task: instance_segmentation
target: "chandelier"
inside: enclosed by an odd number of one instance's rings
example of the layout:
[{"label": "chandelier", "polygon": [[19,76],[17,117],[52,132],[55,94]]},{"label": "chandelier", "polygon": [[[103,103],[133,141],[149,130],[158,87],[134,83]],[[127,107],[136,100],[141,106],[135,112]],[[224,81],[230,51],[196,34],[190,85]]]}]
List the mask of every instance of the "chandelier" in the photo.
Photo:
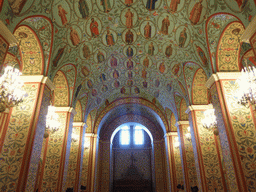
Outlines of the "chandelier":
[{"label": "chandelier", "polygon": [[19,72],[19,70],[10,66],[7,66],[4,71],[4,73],[0,78],[0,112],[6,111],[4,110],[7,108],[13,107],[15,106],[22,102],[23,100],[27,95],[27,93],[22,89],[23,85],[23,83],[20,78],[21,72]]},{"label": "chandelier", "polygon": [[[53,133],[59,130],[61,124],[60,124],[59,120],[59,116],[55,111],[55,107],[51,105],[48,108],[48,112],[46,118],[46,131],[48,131],[52,133]],[[46,133],[45,137],[48,137],[48,133]]]},{"label": "chandelier", "polygon": [[236,80],[236,83],[238,83],[239,87],[238,91],[236,93],[238,99],[238,103],[244,106],[249,107],[250,105],[255,106],[256,104],[256,68],[251,66],[248,66],[247,61],[245,58],[246,67],[243,68],[241,72],[241,76]]}]

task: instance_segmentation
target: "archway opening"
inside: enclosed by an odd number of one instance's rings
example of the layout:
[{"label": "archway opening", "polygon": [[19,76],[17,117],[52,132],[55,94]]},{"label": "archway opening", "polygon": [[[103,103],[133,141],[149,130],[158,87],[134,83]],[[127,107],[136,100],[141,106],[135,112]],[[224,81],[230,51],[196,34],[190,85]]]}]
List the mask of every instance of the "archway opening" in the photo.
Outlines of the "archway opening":
[{"label": "archway opening", "polygon": [[129,122],[121,125],[116,128],[111,137],[111,147],[112,183],[112,191],[115,192],[123,191],[121,192],[135,191],[133,192],[142,191],[153,192],[154,171],[153,166],[154,159],[153,150],[153,139],[152,135],[148,129],[144,126],[138,123],[133,122]]}]

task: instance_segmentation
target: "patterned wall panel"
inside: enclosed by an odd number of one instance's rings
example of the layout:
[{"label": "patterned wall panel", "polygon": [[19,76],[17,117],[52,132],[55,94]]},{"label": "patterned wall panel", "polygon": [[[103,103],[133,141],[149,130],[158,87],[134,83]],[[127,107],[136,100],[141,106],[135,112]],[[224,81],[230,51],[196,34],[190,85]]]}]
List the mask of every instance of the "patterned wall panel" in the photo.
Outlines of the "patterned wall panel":
[{"label": "patterned wall panel", "polygon": [[86,133],[92,133],[92,126],[93,124],[92,119],[90,114],[88,114],[86,122],[87,127],[86,128]]},{"label": "patterned wall panel", "polygon": [[232,126],[234,135],[236,140],[236,146],[237,144],[239,154],[243,169],[244,175],[246,179],[246,184],[249,191],[256,191],[256,170],[254,166],[255,164],[256,157],[253,155],[256,142],[255,141],[256,129],[253,120],[253,115],[250,110],[251,109],[240,105],[237,102],[236,96],[233,91],[238,89],[238,85],[233,81],[222,81],[222,86],[225,97],[225,101],[226,101],[229,112],[229,117],[231,121]]},{"label": "patterned wall panel", "polygon": [[54,106],[58,107],[63,106],[68,106],[69,104],[69,90],[68,83],[64,74],[60,71],[58,71],[54,78],[53,82],[55,86],[54,95]]},{"label": "patterned wall panel", "polygon": [[207,77],[203,69],[201,67],[200,70],[199,68],[195,74],[192,86],[192,104],[196,105],[203,104],[208,104],[208,91],[206,85],[205,87],[206,80],[207,82]]},{"label": "patterned wall panel", "polygon": [[29,128],[30,130],[32,116],[36,102],[38,92],[39,84],[24,84],[24,90],[28,93],[28,97],[25,98],[23,103],[13,108],[12,114],[9,122],[8,129],[6,134],[4,143],[0,157],[0,189],[8,191],[14,191],[17,187],[20,172],[22,163],[24,157],[23,156],[26,145],[28,134]]},{"label": "patterned wall panel", "polygon": [[[82,156],[83,161],[82,165],[81,180],[81,185],[86,186],[87,186],[88,170],[89,157],[90,151],[91,150],[88,149],[84,150],[83,157]],[[89,143],[90,141],[90,137],[85,137],[84,141],[85,143]]]},{"label": "patterned wall panel", "polygon": [[168,108],[165,109],[165,113],[168,123],[168,127],[166,127],[166,132],[169,132],[171,128],[171,117],[172,111]]},{"label": "patterned wall panel", "polygon": [[239,68],[239,54],[240,50],[239,37],[243,34],[244,30],[244,26],[240,23],[238,22],[232,22],[232,23],[228,25],[222,34],[222,38],[221,36],[218,46],[217,55],[217,61],[216,63],[217,71],[222,71],[220,72],[226,71],[230,71],[228,72],[235,71],[240,71]]},{"label": "patterned wall panel", "polygon": [[0,112],[0,152],[1,152],[4,140],[4,139],[6,132],[8,120],[7,119],[9,115],[9,113],[2,112],[1,114]]},{"label": "patterned wall panel", "polygon": [[188,120],[188,114],[184,112],[187,110],[187,106],[185,100],[186,99],[182,99],[180,105],[180,120],[183,121],[184,121]]},{"label": "patterned wall panel", "polygon": [[39,75],[43,74],[44,61],[43,52],[40,42],[34,31],[30,28],[26,26],[19,26],[14,33],[14,35],[20,44],[19,45],[21,58],[22,64],[22,71],[23,75]]},{"label": "patterned wall panel", "polygon": [[3,67],[3,65],[6,55],[7,51],[9,47],[9,43],[0,35],[0,73]]},{"label": "patterned wall panel", "polygon": [[40,159],[42,146],[43,142],[46,123],[46,118],[45,118],[47,114],[49,103],[50,105],[50,99],[51,90],[46,87],[45,87],[42,99],[41,108],[39,112],[39,116],[38,121],[36,128],[36,132],[35,134],[34,141],[33,145],[31,158],[29,167],[29,171],[27,181],[26,190],[28,191],[32,191],[35,187],[36,179],[36,175],[38,171],[38,167]]},{"label": "patterned wall panel", "polygon": [[175,126],[176,122],[176,119],[174,113],[172,113],[171,116],[171,124],[170,128],[171,126],[171,131],[177,131],[177,127]]},{"label": "patterned wall panel", "polygon": [[82,106],[80,101],[79,100],[76,102],[76,106],[75,109],[76,113],[74,117],[74,122],[83,122],[82,117]]},{"label": "patterned wall panel", "polygon": [[226,170],[227,178],[228,178],[227,182],[230,189],[230,191],[238,191],[238,187],[237,185],[234,167],[228,139],[228,134],[227,134],[225,126],[224,121],[222,114],[222,108],[221,110],[220,100],[218,96],[217,89],[216,85],[214,84],[210,89],[211,94],[212,98],[212,102],[215,110],[215,114],[216,116],[219,133],[219,134],[221,145],[223,156],[223,158]]},{"label": "patterned wall panel", "polygon": [[74,133],[74,135],[79,136],[77,140],[78,141],[72,141],[71,144],[70,153],[69,157],[68,170],[66,182],[66,186],[65,189],[68,188],[74,188],[76,183],[76,172],[80,170],[77,170],[78,154],[80,150],[79,151],[80,137],[80,133],[81,127],[77,126],[79,127],[73,127],[72,133],[72,137]]},{"label": "patterned wall panel", "polygon": [[[174,153],[174,159],[175,167],[175,171],[177,183],[177,185],[179,184],[184,185],[184,181],[182,169],[182,163],[180,153],[179,147],[174,147],[175,145],[176,138],[178,138],[178,136],[173,136],[172,139],[173,137],[172,141],[172,145]],[[176,189],[176,186],[173,187]]]}]

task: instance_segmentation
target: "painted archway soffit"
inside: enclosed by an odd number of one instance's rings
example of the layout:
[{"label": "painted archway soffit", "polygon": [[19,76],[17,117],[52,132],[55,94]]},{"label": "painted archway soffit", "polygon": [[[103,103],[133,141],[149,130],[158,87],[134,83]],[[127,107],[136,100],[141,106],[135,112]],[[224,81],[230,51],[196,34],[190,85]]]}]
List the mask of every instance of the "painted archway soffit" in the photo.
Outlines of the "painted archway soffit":
[{"label": "painted archway soffit", "polygon": [[[136,96],[150,99],[155,98],[164,107],[173,108],[174,99],[171,95],[175,92],[182,92],[188,104],[186,93],[183,66],[189,61],[198,64],[210,77],[212,56],[208,54],[216,51],[216,47],[212,38],[206,39],[206,29],[215,34],[220,34],[227,20],[233,21],[233,16],[240,19],[246,27],[256,11],[255,0],[246,1],[224,0],[209,1],[205,0],[194,1],[176,0],[84,0],[55,0],[51,1],[27,0],[8,0],[0,2],[0,17],[12,31],[21,21],[34,28],[39,39],[45,56],[44,74],[49,69],[49,75],[54,74],[66,64],[74,64],[78,70],[74,93],[79,88],[78,96],[88,94],[88,105],[92,109],[101,105],[108,97],[117,97]],[[216,17],[206,24],[206,21],[212,14],[221,13]],[[49,40],[51,31],[53,31],[53,41]],[[51,30],[49,20],[43,17],[49,18],[53,25]],[[189,78],[193,78],[193,72]],[[48,69],[47,64],[51,63]]]}]

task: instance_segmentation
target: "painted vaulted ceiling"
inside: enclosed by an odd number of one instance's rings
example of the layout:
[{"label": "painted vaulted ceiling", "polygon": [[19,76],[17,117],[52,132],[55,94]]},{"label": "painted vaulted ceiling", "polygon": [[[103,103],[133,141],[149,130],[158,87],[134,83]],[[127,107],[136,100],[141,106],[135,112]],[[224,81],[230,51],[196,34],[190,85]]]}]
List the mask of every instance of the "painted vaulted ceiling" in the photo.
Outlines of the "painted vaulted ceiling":
[{"label": "painted vaulted ceiling", "polygon": [[[196,72],[200,69],[200,73],[205,74],[208,79],[213,71],[222,71],[229,70],[224,68],[216,69],[216,54],[226,54],[224,48],[221,53],[217,52],[219,39],[224,29],[229,23],[236,21],[243,23],[235,26],[229,30],[237,29],[241,32],[244,24],[245,28],[256,13],[256,0],[250,0],[111,0],[5,0],[0,2],[0,18],[15,35],[21,46],[28,47],[28,38],[31,45],[39,42],[41,49],[33,49],[33,51],[42,55],[32,59],[26,54],[25,48],[19,52],[14,48],[10,48],[9,52],[17,56],[17,60],[30,61],[36,59],[36,63],[30,62],[30,66],[43,62],[42,66],[32,70],[23,70],[23,74],[42,74],[47,75],[54,81],[62,83],[66,77],[68,83],[62,86],[69,87],[69,101],[67,105],[74,105],[77,99],[88,96],[87,108],[92,111],[95,107],[102,108],[107,102],[111,102],[118,98],[129,97],[140,97],[153,101],[162,109],[167,107],[174,111],[180,107],[175,107],[175,97],[183,97],[188,105],[192,103],[192,81]],[[236,34],[230,32],[227,41],[237,41],[241,33]],[[36,38],[32,38],[31,32],[24,26],[28,26],[36,33]],[[247,50],[241,50],[240,54],[245,52]],[[248,49],[245,45],[242,49]]]}]

